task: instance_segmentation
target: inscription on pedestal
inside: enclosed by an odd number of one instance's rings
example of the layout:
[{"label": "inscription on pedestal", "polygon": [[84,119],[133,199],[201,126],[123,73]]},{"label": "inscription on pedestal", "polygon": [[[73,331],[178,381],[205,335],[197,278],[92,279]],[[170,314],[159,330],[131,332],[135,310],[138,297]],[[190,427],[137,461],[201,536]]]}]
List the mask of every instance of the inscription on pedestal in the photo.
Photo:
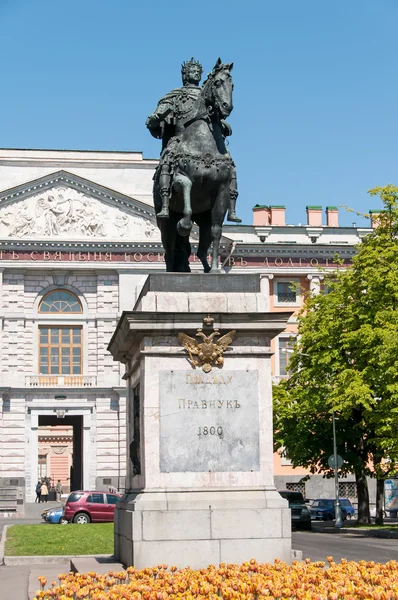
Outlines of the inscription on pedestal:
[{"label": "inscription on pedestal", "polygon": [[184,371],[163,371],[159,372],[160,384],[160,472],[205,472],[256,471],[260,469],[259,450],[259,414],[258,371],[226,371],[215,370],[207,374],[197,371]]}]

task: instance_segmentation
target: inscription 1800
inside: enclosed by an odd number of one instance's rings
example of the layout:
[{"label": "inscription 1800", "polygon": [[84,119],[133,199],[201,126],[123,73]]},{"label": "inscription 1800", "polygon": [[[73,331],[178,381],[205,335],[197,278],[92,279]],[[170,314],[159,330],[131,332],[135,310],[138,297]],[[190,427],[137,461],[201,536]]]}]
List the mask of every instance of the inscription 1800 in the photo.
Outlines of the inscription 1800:
[{"label": "inscription 1800", "polygon": [[259,422],[258,377],[257,371],[224,371],[220,374],[194,374],[183,371],[164,371],[159,374],[160,382],[160,472],[207,472],[252,471],[259,470]]}]

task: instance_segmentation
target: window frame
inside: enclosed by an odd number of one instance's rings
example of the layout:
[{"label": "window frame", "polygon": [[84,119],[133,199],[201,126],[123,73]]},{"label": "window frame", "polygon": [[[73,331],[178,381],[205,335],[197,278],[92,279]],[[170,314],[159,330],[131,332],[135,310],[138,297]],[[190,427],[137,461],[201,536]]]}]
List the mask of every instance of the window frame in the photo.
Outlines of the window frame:
[{"label": "window frame", "polygon": [[[43,295],[39,302],[38,307],[38,314],[43,315],[58,315],[56,316],[83,315],[83,306],[79,298],[75,293],[70,290],[63,288],[56,288],[49,291]],[[52,295],[63,292],[74,298],[80,309],[79,311],[42,311],[41,308],[46,299]]]},{"label": "window frame", "polygon": [[[301,306],[301,299],[300,282],[300,278],[295,277],[291,278],[283,278],[275,277],[273,281],[273,285],[274,307],[284,307],[289,306],[293,307]],[[278,298],[278,284],[280,283],[286,284],[290,286],[292,285],[296,285],[296,300],[293,302],[280,302]]]},{"label": "window frame", "polygon": [[[79,376],[83,374],[84,333],[82,324],[71,324],[67,323],[59,324],[47,324],[43,323],[38,325],[38,373],[39,375],[51,377],[52,376]],[[46,344],[41,344],[41,331],[45,329],[50,331],[55,329],[62,330],[67,330],[78,329],[80,332],[80,344],[75,344],[71,343],[67,345],[62,345],[62,332],[60,335],[61,343],[53,344],[50,341]],[[69,365],[71,373],[63,373],[62,370],[62,351],[58,356],[58,371],[61,371],[57,373],[51,373],[51,347],[64,348],[69,348],[70,354],[70,360]],[[73,371],[73,347],[80,347],[80,373],[74,373]],[[41,373],[41,348],[45,347],[48,349],[47,356],[47,361],[48,373]],[[51,332],[49,335],[49,340],[51,339]]]}]

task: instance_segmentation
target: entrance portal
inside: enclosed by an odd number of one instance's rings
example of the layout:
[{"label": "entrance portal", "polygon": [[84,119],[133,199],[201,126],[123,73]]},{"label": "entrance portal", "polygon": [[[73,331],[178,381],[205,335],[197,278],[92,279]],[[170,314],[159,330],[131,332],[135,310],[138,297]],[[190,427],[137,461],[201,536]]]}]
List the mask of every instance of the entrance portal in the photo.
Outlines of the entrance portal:
[{"label": "entrance portal", "polygon": [[38,479],[46,478],[47,480],[51,479],[51,484],[55,486],[60,479],[64,493],[75,490],[83,489],[83,415],[60,418],[55,415],[39,415],[38,422],[38,452],[37,473]]}]

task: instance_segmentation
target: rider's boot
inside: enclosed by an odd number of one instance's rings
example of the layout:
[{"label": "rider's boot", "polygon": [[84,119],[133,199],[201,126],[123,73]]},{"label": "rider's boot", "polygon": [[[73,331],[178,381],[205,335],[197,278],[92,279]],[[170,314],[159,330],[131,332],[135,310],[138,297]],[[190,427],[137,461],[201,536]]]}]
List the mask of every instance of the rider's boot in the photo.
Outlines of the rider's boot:
[{"label": "rider's boot", "polygon": [[157,218],[164,219],[169,218],[169,209],[170,187],[170,180],[171,178],[169,172],[161,172],[159,182],[160,189],[159,191],[161,199],[162,206],[161,211],[157,214]]},{"label": "rider's boot", "polygon": [[235,190],[231,190],[230,193],[230,201],[227,218],[228,221],[237,223],[241,223],[243,221],[236,214],[236,201],[238,196],[238,192]]},{"label": "rider's boot", "polygon": [[165,219],[169,218],[169,192],[168,188],[161,188],[160,192],[161,198],[162,206],[161,210],[156,216],[161,219]]}]

